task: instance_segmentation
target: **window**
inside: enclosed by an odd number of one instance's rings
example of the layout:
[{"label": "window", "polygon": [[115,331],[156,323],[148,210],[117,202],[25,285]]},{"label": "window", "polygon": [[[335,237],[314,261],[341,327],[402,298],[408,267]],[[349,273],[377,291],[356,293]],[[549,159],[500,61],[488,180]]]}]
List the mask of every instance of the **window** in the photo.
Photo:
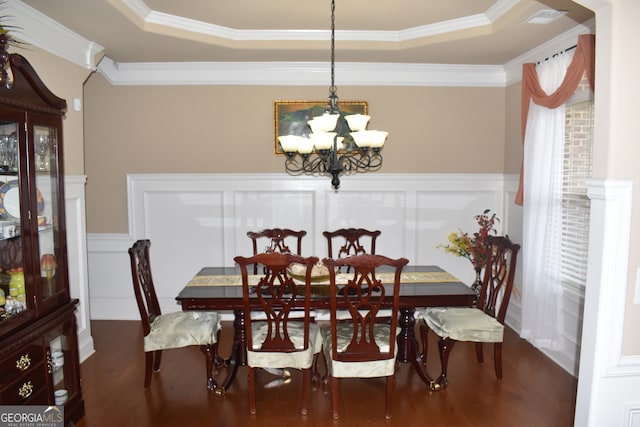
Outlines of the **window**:
[{"label": "window", "polygon": [[564,154],[562,236],[561,248],[562,254],[561,268],[562,282],[565,287],[583,292],[586,282],[590,201],[587,195],[586,180],[590,178],[592,173],[592,147],[594,120],[594,115],[592,94],[584,77],[575,94],[566,104],[565,129],[565,149]]}]

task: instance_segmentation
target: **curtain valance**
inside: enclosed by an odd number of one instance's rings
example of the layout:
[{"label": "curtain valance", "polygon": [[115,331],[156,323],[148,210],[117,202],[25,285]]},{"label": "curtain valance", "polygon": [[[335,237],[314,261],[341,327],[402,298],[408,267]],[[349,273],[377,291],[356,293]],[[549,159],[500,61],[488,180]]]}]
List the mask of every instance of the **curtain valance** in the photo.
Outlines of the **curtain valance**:
[{"label": "curtain valance", "polygon": [[[529,107],[531,101],[539,105],[552,109],[564,104],[573,94],[585,73],[592,91],[594,87],[595,55],[595,35],[581,35],[578,39],[576,50],[563,82],[555,92],[547,95],[540,85],[536,69],[536,64],[530,63],[523,64],[521,112],[521,119],[523,142],[526,130]],[[519,187],[516,195],[515,204],[523,205],[523,167],[521,167]]]}]

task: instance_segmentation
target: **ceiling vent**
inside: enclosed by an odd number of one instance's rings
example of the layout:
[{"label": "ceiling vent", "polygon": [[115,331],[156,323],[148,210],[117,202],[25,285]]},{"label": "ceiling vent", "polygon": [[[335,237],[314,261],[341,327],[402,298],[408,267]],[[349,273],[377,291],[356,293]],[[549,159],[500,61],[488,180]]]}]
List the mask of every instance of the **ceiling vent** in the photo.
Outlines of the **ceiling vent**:
[{"label": "ceiling vent", "polygon": [[525,23],[536,24],[548,24],[560,17],[566,15],[569,11],[561,11],[550,9],[545,9],[539,11],[524,21]]}]

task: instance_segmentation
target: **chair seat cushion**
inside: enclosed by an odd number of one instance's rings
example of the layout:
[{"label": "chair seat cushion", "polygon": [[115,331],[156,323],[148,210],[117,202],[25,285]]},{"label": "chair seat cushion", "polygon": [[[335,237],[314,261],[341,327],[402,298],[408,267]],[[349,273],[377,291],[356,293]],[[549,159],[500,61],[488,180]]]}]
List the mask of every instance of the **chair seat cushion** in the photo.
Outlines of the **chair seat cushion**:
[{"label": "chair seat cushion", "polygon": [[215,312],[191,311],[162,314],[156,318],[151,324],[151,330],[149,334],[144,337],[144,348],[145,352],[182,347],[193,345],[204,345],[215,344],[217,341],[217,334],[221,327],[221,319],[219,314]]},{"label": "chair seat cushion", "polygon": [[[343,309],[337,310],[336,315],[337,320],[347,320],[352,319],[352,314],[348,311],[350,310]],[[392,315],[392,309],[380,309],[376,314],[376,318],[390,318]],[[367,314],[368,310],[360,310],[360,313],[364,316]]]},{"label": "chair seat cushion", "polygon": [[[249,366],[261,368],[265,367],[274,368],[283,368],[306,369],[311,367],[314,354],[320,352],[322,345],[322,339],[317,323],[310,323],[309,328],[309,348],[305,351],[283,352],[277,352],[253,351],[260,349],[267,335],[268,330],[268,326],[266,322],[257,321],[252,323],[252,337],[253,349],[247,349],[247,362]],[[304,346],[304,322],[300,321],[291,321],[287,323],[287,330],[290,338],[295,348],[301,350]]]},{"label": "chair seat cushion", "polygon": [[494,318],[486,314],[480,309],[468,307],[439,307],[435,308],[426,308],[423,313],[423,317],[428,327],[432,330],[439,336],[445,338],[450,338],[459,341],[486,342],[502,342],[504,329],[503,325]]},{"label": "chair seat cushion", "polygon": [[[351,377],[356,378],[365,378],[389,376],[394,374],[397,352],[398,348],[395,346],[394,356],[388,359],[363,362],[348,362],[332,360],[332,333],[330,324],[322,328],[324,354],[327,361],[327,365],[331,376],[343,378]],[[389,346],[391,329],[390,325],[384,323],[374,324],[374,339],[381,352],[389,351]],[[337,340],[338,352],[343,351],[351,341],[353,334],[353,325],[349,322],[345,322],[337,325]],[[400,328],[396,328],[395,337],[400,333]]]}]

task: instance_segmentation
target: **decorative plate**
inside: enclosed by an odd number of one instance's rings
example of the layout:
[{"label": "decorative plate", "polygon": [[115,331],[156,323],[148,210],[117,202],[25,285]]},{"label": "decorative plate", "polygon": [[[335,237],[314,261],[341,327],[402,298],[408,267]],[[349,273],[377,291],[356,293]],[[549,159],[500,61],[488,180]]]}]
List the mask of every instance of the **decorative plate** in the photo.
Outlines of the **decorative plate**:
[{"label": "decorative plate", "polygon": [[[13,180],[3,184],[0,188],[0,214],[5,217],[16,219],[20,219],[20,199],[19,184],[18,180]],[[37,188],[37,205],[38,215],[42,215],[44,212],[44,199],[40,191]]]}]

